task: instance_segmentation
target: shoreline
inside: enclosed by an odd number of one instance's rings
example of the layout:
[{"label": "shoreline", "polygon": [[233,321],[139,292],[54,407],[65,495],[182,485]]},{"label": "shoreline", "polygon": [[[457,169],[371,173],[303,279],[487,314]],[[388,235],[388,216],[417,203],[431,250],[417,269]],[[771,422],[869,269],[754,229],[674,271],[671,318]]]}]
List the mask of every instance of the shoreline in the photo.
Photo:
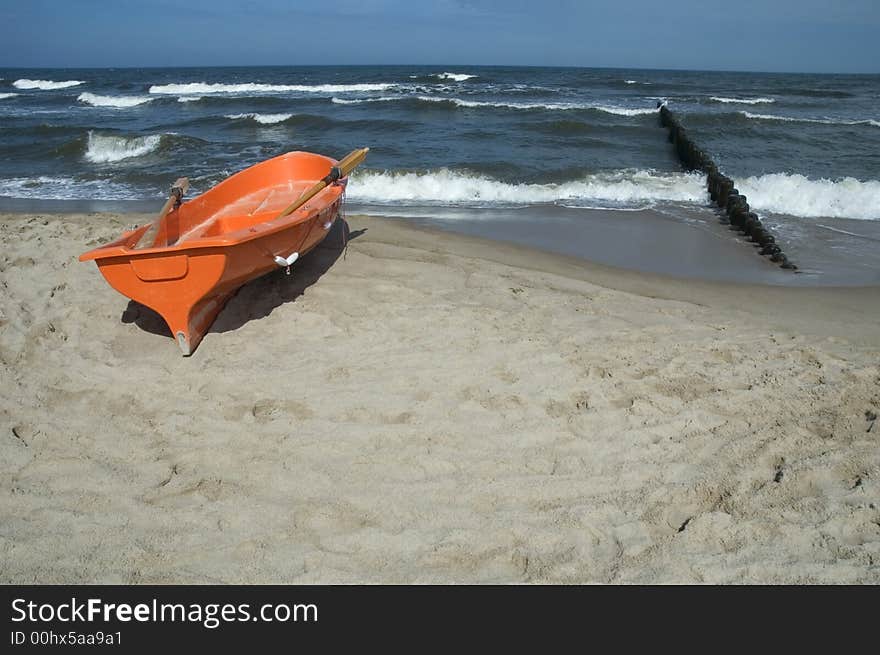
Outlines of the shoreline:
[{"label": "shoreline", "polygon": [[[419,228],[433,229],[443,233],[477,237],[493,243],[511,244],[551,254],[572,257],[582,262],[647,275],[656,275],[682,280],[788,287],[865,288],[880,287],[880,258],[874,245],[880,241],[880,222],[834,218],[840,227],[829,227],[821,220],[787,218],[787,228],[798,236],[781,239],[800,270],[786,271],[759,254],[759,247],[720,222],[718,212],[707,206],[631,209],[627,210],[546,206],[483,209],[444,207],[416,210],[373,209],[355,205],[346,212]],[[112,202],[20,200],[0,205],[0,215],[63,215],[127,216],[140,221],[151,220],[155,201],[124,201],[116,211]]]},{"label": "shoreline", "polygon": [[[575,256],[474,235],[440,229],[428,224],[408,223],[398,224],[396,219],[367,216],[349,216],[350,219],[374,221],[374,230],[403,231],[415,243],[426,249],[439,248],[454,254],[466,254],[502,264],[542,272],[549,272],[591,283],[610,289],[651,298],[684,302],[706,307],[761,315],[768,324],[783,328],[782,317],[796,321],[804,328],[824,327],[824,336],[832,336],[836,332],[855,339],[870,341],[877,335],[870,322],[880,323],[880,284],[849,286],[788,286],[725,280],[701,280],[641,271],[609,265]],[[816,316],[815,306],[823,306],[834,313],[830,316]],[[374,232],[373,238],[382,238],[383,232]],[[388,242],[395,243],[394,236],[388,235]],[[788,272],[780,271],[780,275],[791,276]]]},{"label": "shoreline", "polygon": [[[687,302],[699,305],[762,314],[772,323],[776,314],[796,320],[806,327],[826,326],[825,334],[831,335],[835,330],[857,339],[873,337],[873,330],[862,331],[861,325],[880,320],[880,283],[851,285],[794,285],[772,284],[746,277],[742,280],[690,278],[613,265],[566,253],[451,228],[423,218],[392,217],[363,214],[347,214],[346,219],[365,224],[374,230],[370,237],[392,244],[405,239],[429,251],[437,249],[454,254],[462,254],[524,269],[553,273],[595,283],[613,290],[654,298]],[[153,214],[141,212],[43,212],[36,215],[49,221],[70,217],[78,221],[111,221],[115,230],[102,230],[108,240],[123,230],[153,220]],[[750,246],[738,243],[731,237],[725,248],[733,249],[780,278],[792,279],[797,275],[780,269],[755,253],[749,252]],[[0,221],[33,216],[28,212],[0,212]],[[833,312],[827,316],[817,316],[813,307],[820,304]],[[718,225],[718,232],[726,232],[725,226]],[[91,243],[96,246],[101,240],[93,239]]]},{"label": "shoreline", "polygon": [[880,583],[877,492],[880,460],[869,412],[880,413],[880,287],[808,288],[686,280],[621,270],[571,257],[395,221],[348,215],[351,237],[344,252],[337,233],[295,265],[289,277],[280,270],[247,284],[232,298],[192,358],[183,358],[152,315],[109,288],[93,265],[76,262],[76,255],[148,215],[1,215],[0,367],[7,382],[0,393],[0,472],[10,483],[0,487],[2,582],[190,583],[527,582]]},{"label": "shoreline", "polygon": [[797,271],[784,270],[759,254],[759,247],[720,222],[718,212],[706,207],[676,207],[632,210],[582,209],[545,207],[532,209],[476,211],[466,209],[456,213],[471,219],[444,218],[443,214],[414,217],[402,212],[399,216],[379,215],[375,218],[400,220],[450,232],[519,245],[561,255],[573,256],[579,260],[644,274],[700,281],[756,284],[783,287],[880,287],[880,259],[873,245],[880,240],[880,224],[849,219],[836,219],[846,227],[858,222],[859,234],[789,217],[786,229],[797,232],[797,238],[783,237],[781,241],[800,265]]}]

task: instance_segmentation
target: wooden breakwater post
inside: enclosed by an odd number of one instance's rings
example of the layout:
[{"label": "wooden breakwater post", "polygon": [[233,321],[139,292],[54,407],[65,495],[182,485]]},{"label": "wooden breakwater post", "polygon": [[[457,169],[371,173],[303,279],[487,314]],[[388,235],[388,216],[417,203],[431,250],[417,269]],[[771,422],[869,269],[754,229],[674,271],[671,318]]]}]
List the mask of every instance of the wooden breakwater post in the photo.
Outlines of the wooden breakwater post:
[{"label": "wooden breakwater post", "polygon": [[738,230],[761,248],[760,252],[785,269],[796,270],[797,268],[782,251],[775,238],[748,205],[746,196],[739,193],[731,179],[719,171],[717,166],[706,153],[693,143],[680,123],[664,103],[658,103],[661,125],[669,129],[669,140],[673,145],[680,161],[687,170],[704,172],[707,177],[707,187],[711,198],[723,211],[722,222],[730,225],[732,230]]}]

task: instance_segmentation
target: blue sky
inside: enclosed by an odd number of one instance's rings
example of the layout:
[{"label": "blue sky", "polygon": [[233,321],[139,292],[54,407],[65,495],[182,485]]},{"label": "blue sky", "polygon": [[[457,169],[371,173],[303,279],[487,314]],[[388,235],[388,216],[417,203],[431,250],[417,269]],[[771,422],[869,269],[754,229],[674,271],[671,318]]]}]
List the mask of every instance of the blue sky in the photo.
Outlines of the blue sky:
[{"label": "blue sky", "polygon": [[434,0],[335,0],[323,3],[274,0],[188,0],[0,0],[0,67],[89,67],[247,65],[368,64],[464,64],[660,68],[812,72],[880,72],[880,0],[599,0],[594,2],[570,0]]}]

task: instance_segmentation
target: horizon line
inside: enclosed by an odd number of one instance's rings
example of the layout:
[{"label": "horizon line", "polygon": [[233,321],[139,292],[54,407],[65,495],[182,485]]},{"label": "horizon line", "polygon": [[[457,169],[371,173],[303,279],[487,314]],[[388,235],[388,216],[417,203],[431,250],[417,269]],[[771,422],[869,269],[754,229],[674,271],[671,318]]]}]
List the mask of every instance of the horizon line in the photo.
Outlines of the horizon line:
[{"label": "horizon line", "polygon": [[226,64],[190,65],[128,65],[106,66],[9,66],[0,64],[0,69],[7,70],[105,70],[162,69],[251,68],[323,68],[346,67],[354,68],[385,67],[443,68],[448,67],[509,68],[575,69],[584,70],[615,70],[665,72],[734,73],[798,75],[845,75],[876,76],[880,75],[880,70],[875,72],[829,71],[762,70],[752,69],[709,69],[674,67],[669,68],[661,67],[603,66],[516,64],[464,64],[460,63],[432,64],[404,63],[358,64]]}]

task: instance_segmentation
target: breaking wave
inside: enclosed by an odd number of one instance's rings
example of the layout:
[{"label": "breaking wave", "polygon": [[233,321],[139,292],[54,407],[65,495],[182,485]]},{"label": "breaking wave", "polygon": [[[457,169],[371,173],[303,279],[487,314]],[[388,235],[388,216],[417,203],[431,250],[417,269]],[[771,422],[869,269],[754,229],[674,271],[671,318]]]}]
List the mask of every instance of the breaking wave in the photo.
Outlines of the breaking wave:
[{"label": "breaking wave", "polygon": [[613,106],[597,105],[593,106],[586,106],[585,108],[593,109],[599,111],[616,115],[629,116],[645,115],[657,113],[660,108],[629,108]]},{"label": "breaking wave", "polygon": [[143,198],[143,192],[129,185],[107,180],[80,180],[69,177],[36,176],[5,179],[0,179],[0,196],[49,200],[72,200],[86,198],[93,200],[133,200]]},{"label": "breaking wave", "polygon": [[430,96],[387,96],[372,98],[350,99],[334,97],[330,100],[337,104],[357,104],[379,102],[408,102],[415,101],[425,103],[445,104],[451,107],[470,108],[497,108],[521,110],[592,110],[616,115],[631,116],[653,114],[660,110],[656,108],[630,108],[617,106],[577,103],[539,103],[517,102],[497,102],[466,100],[452,97]]},{"label": "breaking wave", "polygon": [[335,104],[343,104],[343,105],[379,102],[402,101],[409,99],[405,96],[395,97],[382,97],[374,98],[352,99],[339,98],[335,96],[331,98],[331,102]]},{"label": "breaking wave", "polygon": [[14,93],[0,93],[0,99],[6,99],[12,97],[18,96],[20,94]]},{"label": "breaking wave", "polygon": [[434,74],[434,77],[444,80],[452,80],[458,82],[467,81],[465,80],[476,78],[477,76],[472,74],[456,73],[446,72]]},{"label": "breaking wave", "polygon": [[801,117],[793,117],[764,114],[757,114],[746,111],[738,112],[750,119],[787,122],[811,123],[835,125],[871,125],[875,127],[880,127],[880,121],[871,119],[850,120],[825,118],[821,119]]},{"label": "breaking wave", "polygon": [[293,114],[288,113],[270,114],[248,113],[239,113],[241,114],[228,115],[224,116],[229,119],[236,120],[248,119],[264,125],[275,124],[283,122],[293,117]]},{"label": "breaking wave", "polygon": [[[438,169],[425,172],[390,171],[363,171],[354,173],[347,193],[353,201],[376,204],[408,202],[414,205],[505,206],[553,204],[575,207],[603,206],[617,208],[661,202],[703,203],[707,201],[704,175],[693,173],[669,173],[646,170],[626,170],[590,174],[576,180],[545,184],[503,182],[488,176],[446,169]],[[825,179],[813,180],[798,174],[777,173],[739,179],[735,183],[755,210],[808,218],[844,218],[880,220],[880,180],[862,181],[849,177],[834,181]]]},{"label": "breaking wave", "polygon": [[546,184],[506,183],[489,177],[444,169],[425,172],[375,171],[362,171],[354,174],[347,195],[354,201],[379,204],[409,201],[418,204],[483,206],[502,205],[561,204],[569,206],[592,206],[598,201],[618,206],[657,201],[702,203],[707,197],[703,176],[695,174],[668,173],[640,170],[629,170],[588,175],[578,180]]},{"label": "breaking wave", "polygon": [[773,173],[736,180],[737,188],[746,195],[751,206],[759,210],[810,218],[826,217],[880,220],[880,180],[862,181],[850,177],[834,180],[823,179],[813,180],[799,174]]},{"label": "breaking wave", "polygon": [[54,90],[68,88],[84,84],[85,82],[76,80],[60,81],[38,80],[24,79],[20,79],[13,82],[14,87],[25,90],[35,89],[40,90]]},{"label": "breaking wave", "polygon": [[336,84],[302,85],[279,85],[256,83],[233,84],[196,82],[192,83],[154,85],[149,87],[149,94],[174,94],[179,95],[221,93],[235,94],[296,92],[309,93],[332,93],[384,91],[396,85],[389,83],[359,84],[340,85]]},{"label": "breaking wave", "polygon": [[727,97],[711,96],[710,100],[721,103],[730,104],[746,104],[750,105],[776,103],[776,99],[767,97],[749,98],[731,98]]},{"label": "breaking wave", "polygon": [[93,163],[111,163],[145,155],[158,149],[161,143],[162,135],[152,135],[136,137],[126,137],[111,135],[102,135],[89,131],[85,155],[85,159]]},{"label": "breaking wave", "polygon": [[103,96],[86,92],[79,95],[77,100],[83,103],[96,107],[129,108],[151,102],[154,98],[133,96]]}]

